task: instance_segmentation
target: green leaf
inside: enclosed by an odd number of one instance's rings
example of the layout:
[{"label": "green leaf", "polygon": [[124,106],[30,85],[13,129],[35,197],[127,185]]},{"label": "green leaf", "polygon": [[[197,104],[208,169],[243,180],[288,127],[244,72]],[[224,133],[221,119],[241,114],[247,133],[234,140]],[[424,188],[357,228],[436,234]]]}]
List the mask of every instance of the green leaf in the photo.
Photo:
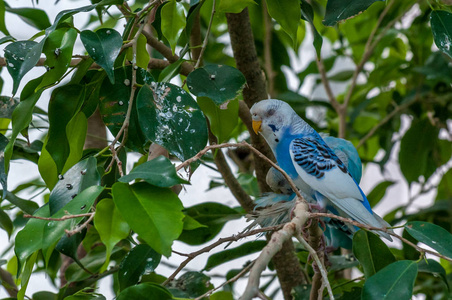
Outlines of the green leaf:
[{"label": "green leaf", "polygon": [[364,275],[369,278],[380,270],[387,266],[395,261],[395,257],[391,252],[386,244],[380,240],[378,236],[368,231],[360,230],[354,234],[353,239],[353,253],[359,261],[363,267]]},{"label": "green leaf", "polygon": [[37,258],[38,253],[36,252],[29,257],[26,262],[24,270],[20,279],[21,279],[21,285],[19,290],[17,294],[17,300],[24,300],[25,295],[28,284]]},{"label": "green leaf", "polygon": [[7,213],[5,213],[5,211],[0,208],[0,228],[1,228],[7,232],[8,236],[9,239],[11,235],[13,230],[13,224]]},{"label": "green leaf", "polygon": [[15,14],[21,18],[24,22],[34,27],[39,30],[44,30],[52,25],[45,11],[40,9],[24,7],[20,8],[16,8],[6,7],[7,12]]},{"label": "green leaf", "polygon": [[153,272],[160,262],[161,255],[145,244],[140,244],[133,248],[124,259],[121,263],[120,268],[118,272],[118,278],[119,282],[120,290],[123,290],[128,287],[137,284],[143,274]]},{"label": "green leaf", "polygon": [[440,276],[446,285],[449,291],[450,291],[450,289],[447,278],[446,272],[443,266],[438,262],[432,259],[423,259],[418,262],[418,272],[424,272],[433,274],[435,276]]},{"label": "green leaf", "polygon": [[229,207],[218,203],[208,202],[190,207],[185,210],[186,215],[191,217],[201,224],[207,226],[183,232],[178,239],[190,245],[200,245],[214,238],[221,230],[227,221],[240,218],[241,214]]},{"label": "green leaf", "polygon": [[40,56],[41,50],[38,43],[31,41],[20,41],[9,44],[5,48],[5,57],[8,71],[13,79],[13,89],[12,93],[16,94],[18,88],[21,80],[25,74],[35,66],[36,62],[35,56]]},{"label": "green leaf", "polygon": [[431,28],[433,33],[434,41],[437,47],[443,52],[452,58],[452,17],[452,13],[442,10],[433,10],[430,18],[431,24]]},{"label": "green leaf", "polygon": [[210,296],[210,300],[234,300],[232,292],[226,291],[220,291],[215,293]]},{"label": "green leaf", "polygon": [[204,225],[201,224],[193,218],[189,216],[186,215],[184,218],[183,223],[184,221],[184,225],[183,229],[186,230],[192,230],[203,227],[207,227],[208,226]]},{"label": "green leaf", "polygon": [[298,24],[301,17],[301,12],[299,8],[299,0],[266,0],[269,15],[279,23],[285,32],[289,35],[292,40],[294,47],[297,43],[297,36]]},{"label": "green leaf", "polygon": [[212,255],[208,258],[206,265],[202,270],[210,271],[211,269],[229,261],[257,252],[261,251],[265,247],[267,243],[266,241],[251,241],[253,242],[248,242],[241,245],[237,247],[219,252]]},{"label": "green leaf", "polygon": [[137,97],[137,109],[140,126],[148,140],[159,144],[182,161],[192,157],[205,147],[207,143],[207,126],[205,118],[197,103],[193,99],[190,95],[181,88],[175,85],[167,83],[157,83],[150,86],[146,85],[141,88]]},{"label": "green leaf", "polygon": [[133,169],[132,169],[130,173],[124,176],[119,179],[120,182],[129,182],[133,180],[140,179],[144,180],[150,184],[160,187],[169,187],[173,186],[177,184],[188,184],[189,182],[179,177],[174,166],[169,159],[163,156],[160,156],[156,158],[139,165]]},{"label": "green leaf", "polygon": [[44,44],[43,52],[46,56],[45,64],[47,71],[43,77],[42,81],[36,89],[53,84],[60,80],[67,70],[72,58],[73,49],[77,35],[76,29],[64,27],[53,32],[49,35]]},{"label": "green leaf", "polygon": [[[130,98],[132,77],[132,66],[115,68],[115,82],[113,85],[106,77],[102,84],[99,95],[100,102],[99,107],[101,115],[105,124],[114,136],[116,136],[122,127],[127,111]],[[136,98],[134,99],[129,128],[129,132],[133,132],[133,134],[129,134],[127,139],[126,146],[135,150],[138,151],[142,148],[146,141],[144,136],[139,126],[136,105]],[[139,68],[136,73],[138,84],[151,84],[154,80],[150,74],[143,69]],[[138,92],[138,90],[135,94],[135,98]]]},{"label": "green leaf", "polygon": [[386,192],[387,189],[395,183],[394,181],[383,181],[378,184],[367,196],[367,198],[369,202],[371,207],[373,207],[380,202],[380,201],[384,196]]},{"label": "green leaf", "polygon": [[150,246],[159,253],[170,257],[172,243],[178,237],[182,231],[184,214],[182,212],[183,207],[178,197],[170,189],[160,188],[141,182],[130,186],[127,184],[118,182],[112,186],[113,198],[115,203],[123,217],[134,231]]},{"label": "green leaf", "polygon": [[443,176],[438,186],[438,192],[436,198],[436,200],[440,200],[452,198],[452,169],[449,169]]},{"label": "green leaf", "polygon": [[159,82],[168,82],[174,77],[178,75],[181,68],[182,63],[186,61],[185,60],[181,58],[180,59],[173,63],[172,63],[164,69],[161,72],[159,76]]},{"label": "green leaf", "polygon": [[83,291],[78,291],[78,292],[72,295],[65,297],[64,300],[106,300],[106,299],[103,295],[96,293],[91,293]]},{"label": "green leaf", "polygon": [[122,45],[122,37],[116,30],[107,28],[102,28],[97,31],[93,32],[89,30],[85,30],[80,33],[80,37],[85,48],[88,53],[93,60],[105,70],[109,78],[111,83],[114,84],[115,80],[114,75],[114,63],[121,49]]},{"label": "green leaf", "polygon": [[253,0],[220,0],[220,2],[218,6],[218,11],[222,13],[240,13],[244,9],[250,5],[252,4],[256,5],[256,2]]},{"label": "green leaf", "polygon": [[7,191],[7,175],[5,169],[4,151],[7,146],[9,142],[9,140],[2,134],[0,134],[0,183],[3,189],[3,194],[2,198],[5,198]]},{"label": "green leaf", "polygon": [[[52,94],[49,104],[49,127],[48,138],[45,147],[56,164],[58,174],[63,173],[63,168],[69,156],[71,148],[69,143],[67,134],[68,124],[80,108],[84,98],[84,90],[82,86],[78,85],[66,85],[55,89]],[[83,143],[79,146],[83,147]]]},{"label": "green leaf", "polygon": [[418,221],[408,222],[405,226],[405,228],[412,237],[425,244],[442,254],[452,259],[452,234],[443,228],[437,225],[431,223]]},{"label": "green leaf", "polygon": [[0,1],[0,31],[7,36],[9,36],[10,35],[6,27],[5,20],[5,3],[4,1]]},{"label": "green leaf", "polygon": [[168,300],[173,299],[171,293],[159,284],[151,283],[143,283],[138,285],[132,286],[127,288],[118,295],[117,300],[128,300],[132,299],[137,300],[147,300],[151,299]]},{"label": "green leaf", "polygon": [[202,110],[209,120],[211,130],[213,134],[217,137],[218,143],[222,143],[228,140],[231,134],[237,125],[238,121],[239,99],[236,99],[224,104],[219,107],[209,98],[205,97],[198,97],[197,101]]},{"label": "green leaf", "polygon": [[18,99],[13,97],[7,96],[0,96],[0,105],[2,109],[0,111],[0,118],[6,118],[10,119],[12,118],[12,114],[14,110],[19,103]]},{"label": "green leaf", "polygon": [[28,200],[23,199],[16,196],[12,193],[8,192],[7,191],[5,199],[22,210],[24,212],[28,214],[32,214],[40,207],[35,202]]},{"label": "green leaf", "polygon": [[174,0],[171,0],[169,3],[165,4],[161,10],[161,20],[162,32],[168,41],[173,53],[175,52],[175,48],[178,40],[182,33],[186,25],[185,10],[182,4]]},{"label": "green leaf", "polygon": [[210,282],[210,277],[209,277],[202,273],[198,272],[190,271],[192,272],[187,272],[182,275],[174,282],[174,286],[179,289],[176,291],[182,291],[184,295],[186,295],[190,298],[198,297],[202,295],[214,287]]},{"label": "green leaf", "polygon": [[[418,180],[419,176],[426,175],[429,162],[429,156],[431,155],[432,149],[436,144],[437,142],[439,130],[431,124],[428,118],[420,121],[414,122],[402,138],[400,146],[399,157],[400,168],[404,176],[407,180],[410,183]],[[424,145],[421,147],[418,145]]]},{"label": "green leaf", "polygon": [[246,82],[244,75],[238,69],[225,65],[209,65],[197,69],[190,73],[187,78],[187,84],[190,92],[199,97],[207,97],[213,100],[215,104],[220,105],[230,100],[235,99],[243,88]]},{"label": "green leaf", "polygon": [[373,276],[366,280],[363,288],[362,299],[371,300],[407,300],[411,299],[418,268],[416,262],[404,260],[406,261],[398,261],[391,264],[381,270]]},{"label": "green leaf", "polygon": [[[142,34],[140,34],[137,41],[137,42],[136,65],[141,68],[145,70],[147,70],[150,59],[150,57],[149,53],[147,49],[147,41],[146,37]],[[133,57],[132,60],[130,61],[133,61]]]},{"label": "green leaf", "polygon": [[321,53],[321,48],[323,43],[323,39],[322,37],[317,30],[314,25],[314,12],[312,6],[307,2],[303,0],[300,3],[301,14],[301,18],[309,22],[313,28],[314,30],[314,35],[313,44],[316,51],[317,57],[320,57]]},{"label": "green leaf", "polygon": [[339,22],[353,17],[363,12],[374,3],[378,1],[384,1],[382,0],[351,0],[347,1],[339,0],[328,0],[324,17],[323,24],[327,26],[334,26]]},{"label": "green leaf", "polygon": [[90,157],[76,164],[63,175],[55,186],[50,195],[49,202],[50,212],[52,215],[56,213],[74,198],[78,194],[89,187],[100,185],[100,176],[97,170],[97,162],[94,157]]},{"label": "green leaf", "polygon": [[[56,213],[50,216],[54,218],[61,218],[66,215],[84,214],[89,212],[94,203],[94,202],[104,189],[104,187],[98,186],[92,186],[84,190],[62,208]],[[83,220],[83,216],[62,221],[48,221],[43,231],[42,249],[47,262],[53,250],[57,243],[65,233],[65,230],[69,230],[74,227]]]},{"label": "green leaf", "polygon": [[81,263],[79,259],[78,258],[78,250],[79,246],[85,237],[86,235],[86,228],[83,230],[75,234],[70,236],[64,235],[63,236],[60,240],[55,247],[55,250],[73,259],[77,264],[81,265]]},{"label": "green leaf", "polygon": [[103,271],[107,269],[110,260],[110,256],[113,248],[119,241],[128,237],[130,229],[127,223],[123,218],[116,207],[112,199],[104,199],[97,204],[94,219],[94,225],[99,234],[100,238],[102,242],[106,247],[106,260],[103,266],[100,271]]}]

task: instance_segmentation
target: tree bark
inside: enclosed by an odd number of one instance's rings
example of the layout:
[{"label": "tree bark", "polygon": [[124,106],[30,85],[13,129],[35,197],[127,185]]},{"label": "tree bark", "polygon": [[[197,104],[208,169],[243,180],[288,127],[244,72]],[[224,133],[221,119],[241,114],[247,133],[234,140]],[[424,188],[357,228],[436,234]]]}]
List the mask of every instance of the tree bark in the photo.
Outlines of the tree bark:
[{"label": "tree bark", "polygon": [[[243,95],[245,103],[241,104],[239,112],[240,117],[247,127],[250,132],[251,143],[261,152],[268,157],[274,159],[273,153],[265,141],[261,136],[254,133],[251,127],[251,116],[248,109],[255,103],[261,100],[268,98],[267,90],[263,72],[259,63],[256,50],[254,43],[254,38],[249,19],[248,8],[237,14],[226,14],[233,52],[237,67],[244,75],[247,83],[243,91]],[[294,287],[306,283],[306,281],[299,262],[295,254],[295,250],[292,242],[288,241],[283,246],[282,250],[276,255],[272,261],[276,269],[285,300],[292,299],[291,292]],[[270,190],[265,180],[267,172],[270,167],[268,164],[256,156],[254,156],[256,169],[256,174],[261,192],[269,192]]]}]

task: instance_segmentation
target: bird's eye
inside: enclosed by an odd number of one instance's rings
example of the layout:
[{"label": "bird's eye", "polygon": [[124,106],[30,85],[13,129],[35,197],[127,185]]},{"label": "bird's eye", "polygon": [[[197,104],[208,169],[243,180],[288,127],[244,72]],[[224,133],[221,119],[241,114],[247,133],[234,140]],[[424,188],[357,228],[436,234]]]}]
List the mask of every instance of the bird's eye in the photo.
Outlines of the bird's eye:
[{"label": "bird's eye", "polygon": [[253,116],[256,117],[257,115],[257,113],[253,113]]}]

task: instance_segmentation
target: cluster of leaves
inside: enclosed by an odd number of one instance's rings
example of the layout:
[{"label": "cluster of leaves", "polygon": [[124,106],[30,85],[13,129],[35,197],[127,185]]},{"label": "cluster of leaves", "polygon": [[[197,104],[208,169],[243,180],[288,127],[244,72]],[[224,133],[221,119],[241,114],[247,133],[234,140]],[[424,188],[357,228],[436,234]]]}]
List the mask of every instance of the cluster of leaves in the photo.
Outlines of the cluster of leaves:
[{"label": "cluster of leaves", "polygon": [[[361,159],[386,167],[396,146],[400,142],[399,160],[401,172],[411,188],[421,191],[384,218],[392,224],[405,223],[403,236],[414,243],[422,242],[447,257],[452,257],[451,217],[452,171],[445,171],[452,152],[450,141],[443,138],[452,108],[451,67],[452,15],[449,7],[439,3],[400,1],[351,1],[332,0],[326,1],[272,0],[260,1],[218,0],[150,2],[136,1],[131,7],[120,0],[92,1],[91,5],[59,12],[52,24],[44,11],[36,8],[13,8],[0,0],[0,31],[4,33],[6,67],[14,85],[4,90],[1,98],[0,179],[3,189],[0,211],[0,227],[14,238],[14,257],[0,261],[21,287],[14,296],[23,300],[30,277],[43,270],[55,284],[60,271],[68,283],[59,287],[59,293],[38,292],[31,299],[105,299],[91,290],[101,278],[112,276],[117,299],[166,299],[199,297],[212,288],[206,272],[233,259],[260,251],[266,244],[262,241],[251,242],[210,256],[205,267],[196,272],[186,272],[168,285],[162,285],[166,278],[154,272],[163,255],[169,257],[174,240],[198,246],[214,239],[226,223],[243,215],[243,209],[209,202],[186,208],[171,187],[189,182],[179,177],[171,161],[162,156],[146,161],[150,143],[158,144],[180,161],[188,160],[206,146],[209,129],[219,143],[242,137],[245,129],[239,117],[239,103],[246,78],[234,67],[234,58],[223,49],[228,47],[226,14],[248,10],[259,60],[269,59],[270,68],[264,68],[272,87],[271,96],[287,101],[305,118],[307,107],[321,107],[326,114],[311,124],[317,129],[335,135],[340,131],[340,116],[331,103],[322,99],[309,99],[288,88],[288,72],[297,75],[301,86],[315,76],[314,89],[322,83],[316,61],[325,43],[333,49],[323,60],[328,82],[352,84],[335,94],[339,103],[348,102],[346,109],[346,137],[358,145]],[[360,231],[353,238],[353,253],[358,261],[337,254],[331,257],[330,278],[334,293],[342,299],[410,299],[413,293],[424,294],[430,298],[448,297],[452,266],[447,260],[420,259],[423,255],[405,243],[402,249],[389,248],[372,233]],[[103,149],[84,149],[89,118],[98,109],[105,125],[122,145],[116,154],[106,144]],[[22,159],[39,167],[40,179],[24,183],[13,190],[8,189],[7,178],[11,160]],[[8,32],[4,14],[16,14],[38,31],[29,40],[17,41]],[[193,70],[191,51],[200,46],[189,44],[197,24],[209,29],[203,58],[207,65]],[[315,56],[300,73],[290,57],[299,50],[311,27]],[[259,196],[252,167],[239,158],[238,180],[248,195]],[[438,191],[434,205],[420,212],[408,215],[407,209],[418,197],[434,189]],[[393,182],[385,179],[368,196],[372,206],[377,205]],[[74,27],[73,17],[91,13],[91,24],[99,27],[93,31]],[[335,279],[339,271],[359,267],[365,276],[360,280]],[[37,65],[45,65],[47,72],[24,84],[16,100],[22,78]],[[46,193],[44,206],[16,195],[23,190],[33,193]],[[132,151],[143,155],[131,171],[123,176],[128,156]],[[52,89],[47,112],[37,109],[36,104],[46,89]],[[149,39],[154,39],[171,52],[170,56],[146,49]],[[232,283],[213,295],[211,299],[233,299]],[[44,122],[45,136],[31,141],[28,133]],[[401,114],[411,116],[402,138],[393,138],[401,129]],[[75,57],[73,51],[78,36],[88,54]],[[297,299],[304,299],[311,287],[301,286],[294,290]],[[308,252],[298,247],[297,254],[301,264],[308,265]],[[140,32],[150,19],[153,33],[148,36]],[[244,268],[229,270],[223,277],[228,281]],[[121,33],[113,28],[123,18],[126,23]],[[74,262],[62,270],[62,260],[69,256]],[[165,62],[164,67],[150,68],[152,61]],[[340,69],[343,61],[353,65],[354,69]],[[2,274],[2,286],[14,289]],[[400,18],[409,25],[394,27]],[[270,15],[270,31],[263,24]],[[179,75],[188,64],[190,74]],[[25,213],[37,217],[26,221]],[[431,183],[442,177],[439,186]],[[192,171],[199,165],[191,163]],[[434,42],[439,50],[432,50]]]}]

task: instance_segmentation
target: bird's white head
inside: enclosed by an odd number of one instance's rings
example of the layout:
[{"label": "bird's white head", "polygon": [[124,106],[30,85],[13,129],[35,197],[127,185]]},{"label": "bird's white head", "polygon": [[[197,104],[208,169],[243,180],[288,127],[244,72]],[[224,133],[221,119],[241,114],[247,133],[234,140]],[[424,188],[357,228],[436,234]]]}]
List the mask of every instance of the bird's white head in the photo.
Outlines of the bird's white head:
[{"label": "bird's white head", "polygon": [[253,130],[257,133],[255,134],[261,133],[273,150],[282,138],[284,134],[286,134],[289,129],[291,134],[301,133],[298,131],[311,127],[301,119],[290,106],[290,105],[283,101],[274,99],[270,99],[266,100],[263,100],[253,105],[250,111],[252,116]]}]

